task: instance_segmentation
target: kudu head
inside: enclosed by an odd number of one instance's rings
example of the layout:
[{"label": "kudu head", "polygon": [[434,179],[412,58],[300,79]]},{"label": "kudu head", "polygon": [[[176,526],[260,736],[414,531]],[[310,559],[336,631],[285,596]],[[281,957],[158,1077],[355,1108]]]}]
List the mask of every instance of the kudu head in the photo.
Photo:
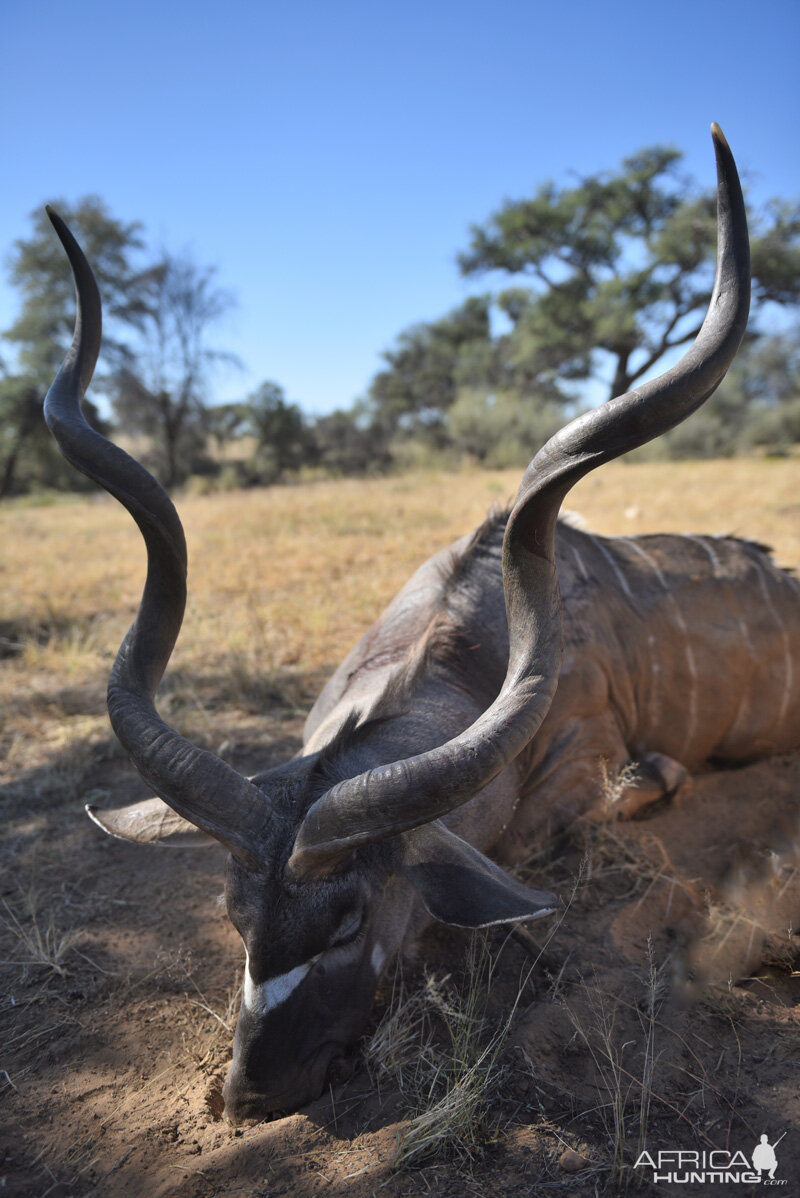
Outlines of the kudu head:
[{"label": "kudu head", "polygon": [[590,470],[650,440],[682,421],[711,395],[731,363],[745,330],[749,301],[749,255],[745,211],[733,157],[718,127],[712,126],[718,169],[718,264],[711,304],[696,340],[681,362],[659,377],[569,423],[536,454],[524,476],[504,534],[503,569],[510,649],[506,679],[495,701],[463,732],[432,749],[414,754],[414,745],[397,761],[378,736],[368,751],[342,752],[334,776],[323,750],[249,780],[210,753],[193,746],[159,717],[153,698],[180,629],[185,604],[186,548],[180,520],[168,496],[141,465],[89,427],[79,408],[99,351],[102,316],[96,284],[81,251],[60,218],[49,214],[71,262],[79,302],[73,344],[45,401],[45,417],[66,459],[126,505],[142,532],[148,555],[147,577],[138,614],[117,655],[108,686],[108,709],[115,732],[156,797],[122,811],[89,812],[107,832],[137,841],[185,843],[211,836],[229,851],[225,892],[228,912],[248,951],[243,998],[225,1092],[226,1111],[232,1120],[295,1108],[319,1094],[363,1029],[383,963],[394,955],[420,902],[432,917],[466,928],[534,918],[554,909],[554,896],[526,888],[446,828],[440,818],[467,802],[499,775],[536,733],[552,701],[561,662],[560,600],[555,565],[555,529],[558,512],[568,490]]}]

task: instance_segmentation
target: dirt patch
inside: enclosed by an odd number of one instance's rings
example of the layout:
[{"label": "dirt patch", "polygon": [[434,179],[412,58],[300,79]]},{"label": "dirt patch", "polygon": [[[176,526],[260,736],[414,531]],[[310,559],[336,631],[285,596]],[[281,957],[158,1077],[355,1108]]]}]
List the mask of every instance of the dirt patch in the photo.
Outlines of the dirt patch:
[{"label": "dirt patch", "polygon": [[[612,1194],[649,1171],[631,1169],[641,1149],[751,1152],[764,1132],[778,1145],[778,1178],[800,1182],[800,1105],[796,1082],[800,1043],[800,1010],[798,841],[799,756],[697,777],[674,801],[627,825],[577,826],[562,843],[537,846],[522,875],[558,890],[566,906],[556,928],[512,937],[499,928],[488,941],[496,969],[483,1016],[485,1036],[514,1016],[498,1057],[489,1140],[474,1161],[445,1154],[395,1171],[398,1147],[417,1111],[398,1077],[361,1068],[346,1084],[289,1118],[233,1130],[220,1120],[220,1089],[230,1054],[242,961],[241,946],[219,903],[222,851],[146,849],[109,839],[82,817],[73,786],[59,789],[57,759],[5,787],[1,935],[6,968],[0,1073],[6,1131],[0,1166],[4,1194],[58,1198],[62,1195],[177,1196],[313,1194]],[[407,993],[420,993],[432,978],[455,990],[471,985],[467,934],[435,926],[404,973]],[[138,793],[125,764],[95,735],[79,781],[80,789],[131,798]],[[246,770],[258,748],[239,729],[237,766]],[[277,744],[297,743],[299,719],[270,730]],[[392,999],[388,982],[375,1007],[374,1028]],[[675,1193],[708,1193],[704,1186],[679,1185]]]}]

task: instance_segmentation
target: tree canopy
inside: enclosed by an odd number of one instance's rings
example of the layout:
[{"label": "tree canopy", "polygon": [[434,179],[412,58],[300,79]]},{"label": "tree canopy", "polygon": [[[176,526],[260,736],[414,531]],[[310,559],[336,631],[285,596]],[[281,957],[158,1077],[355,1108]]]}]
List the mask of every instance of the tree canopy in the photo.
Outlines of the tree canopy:
[{"label": "tree canopy", "polygon": [[266,381],[246,400],[249,431],[256,437],[257,445],[254,467],[259,481],[270,483],[278,479],[287,471],[297,469],[313,460],[315,454],[312,434],[300,408],[286,399],[284,389],[276,382]]},{"label": "tree canopy", "polygon": [[[103,340],[92,392],[108,397],[119,425],[128,433],[145,433],[151,440],[152,450],[144,456],[169,488],[182,479],[203,457],[207,432],[204,422],[210,372],[215,364],[231,357],[208,345],[208,332],[233,302],[229,294],[216,286],[213,268],[201,268],[185,255],[148,255],[140,223],[116,220],[102,200],[91,195],[72,205],[60,199],[51,203],[72,228],[93,268],[103,303]],[[8,259],[11,282],[19,289],[22,302],[18,317],[2,336],[16,350],[17,370],[1,380],[0,395],[0,497],[10,492],[22,465],[28,485],[44,478],[60,484],[64,472],[54,467],[50,441],[40,415],[41,398],[54,377],[72,337],[74,321],[74,288],[63,252],[42,206],[32,214],[33,235],[15,242]],[[89,400],[85,406],[90,419],[97,419],[97,410]],[[65,477],[76,486],[74,473]]]},{"label": "tree canopy", "polygon": [[167,488],[172,488],[190,472],[192,461],[202,450],[208,431],[204,418],[210,372],[219,362],[235,362],[233,356],[208,345],[208,333],[233,304],[233,296],[216,286],[213,268],[200,268],[190,257],[165,254],[152,269],[148,295],[132,360],[113,372],[110,387],[115,416],[128,431],[149,434],[153,443],[152,464]]},{"label": "tree canopy", "polygon": [[[0,379],[0,499],[11,492],[19,475],[23,473],[27,485],[82,485],[74,471],[65,471],[41,417],[41,401],[57,370],[71,341],[74,322],[74,287],[60,246],[43,206],[32,214],[33,235],[15,242],[7,259],[11,280],[20,292],[22,303],[17,320],[1,335],[16,350],[17,368]],[[107,389],[108,378],[132,359],[123,331],[143,325],[153,271],[137,266],[137,257],[144,246],[139,223],[117,221],[100,198],[91,195],[73,205],[58,199],[51,204],[65,218],[82,244],[94,267],[104,306],[104,334],[97,378],[97,390]],[[90,401],[84,407],[90,419],[98,426],[98,411]]]},{"label": "tree canopy", "polygon": [[[671,147],[654,146],[625,159],[617,171],[583,177],[573,186],[560,188],[550,181],[540,186],[532,198],[507,202],[483,224],[472,227],[470,247],[458,259],[464,275],[495,271],[532,281],[529,290],[515,288],[510,302],[497,298],[511,319],[524,356],[537,355],[562,378],[583,381],[598,377],[607,382],[609,397],[627,392],[672,350],[689,343],[697,334],[710,298],[716,240],[716,201],[714,191],[699,192],[678,170],[682,155]],[[796,305],[800,300],[800,205],[774,204],[751,220],[754,313],[764,301]]]},{"label": "tree canopy", "polygon": [[[469,246],[457,259],[465,277],[488,276],[499,285],[494,293],[471,298],[445,318],[408,328],[384,355],[387,366],[374,377],[367,398],[375,420],[392,435],[424,432],[439,445],[497,462],[525,459],[557,424],[586,402],[587,387],[603,387],[608,398],[628,391],[649,373],[662,368],[696,336],[708,304],[713,281],[716,240],[716,193],[700,190],[681,173],[681,154],[672,147],[653,146],[625,159],[617,170],[583,177],[566,187],[546,181],[528,198],[508,201],[482,224],[472,226]],[[800,205],[776,200],[751,217],[754,331],[767,304],[796,307],[800,301]],[[695,421],[682,431],[688,439],[699,426]],[[751,369],[761,369],[765,359],[754,356]]]},{"label": "tree canopy", "polygon": [[[42,205],[31,214],[33,229],[32,237],[15,241],[8,259],[10,280],[19,290],[22,302],[20,314],[2,337],[17,348],[20,372],[46,388],[52,380],[71,341],[74,322],[74,287],[69,269],[65,269],[64,253]],[[124,333],[132,327],[141,327],[148,311],[148,296],[152,281],[152,268],[137,266],[137,257],[144,248],[141,223],[116,220],[100,197],[90,195],[73,204],[57,199],[50,202],[76,235],[94,271],[103,302],[104,328],[99,377],[131,359]]]}]

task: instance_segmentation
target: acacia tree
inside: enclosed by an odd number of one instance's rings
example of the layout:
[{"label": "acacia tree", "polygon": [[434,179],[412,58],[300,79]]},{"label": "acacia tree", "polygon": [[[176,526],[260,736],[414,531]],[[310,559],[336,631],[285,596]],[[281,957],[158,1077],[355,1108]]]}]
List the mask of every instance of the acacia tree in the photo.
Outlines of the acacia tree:
[{"label": "acacia tree", "polygon": [[186,475],[204,442],[207,385],[213,368],[223,362],[236,364],[235,356],[207,345],[209,331],[233,305],[232,295],[214,285],[214,268],[200,268],[188,256],[165,255],[152,273],[148,299],[134,360],[117,371],[111,381],[112,404],[117,421],[129,431],[147,434],[154,442],[154,467],[169,490]]},{"label": "acacia tree", "polygon": [[[532,282],[529,288],[516,287],[497,298],[512,321],[515,360],[533,370],[553,371],[563,379],[605,378],[611,396],[627,392],[670,351],[694,339],[707,306],[712,284],[716,233],[714,194],[700,193],[677,171],[682,155],[673,148],[655,146],[624,159],[618,172],[586,176],[573,187],[560,188],[551,182],[541,185],[532,198],[508,202],[482,225],[472,226],[470,248],[458,258],[465,276],[496,270]],[[800,206],[774,203],[752,222],[753,299],[795,305],[800,299]]]},{"label": "acacia tree", "polygon": [[[16,368],[0,382],[0,498],[12,491],[23,465],[29,479],[54,481],[62,479],[59,456],[54,454],[41,417],[41,400],[70,344],[74,320],[74,289],[61,246],[55,236],[43,206],[32,213],[33,235],[14,242],[8,260],[11,283],[21,291],[22,305],[16,321],[1,335],[16,351]],[[135,262],[143,246],[140,223],[117,221],[100,198],[90,195],[73,204],[57,199],[51,204],[64,218],[79,238],[93,264],[103,301],[105,328],[96,390],[105,389],[109,375],[131,359],[125,339],[125,330],[143,326],[152,274]],[[64,486],[74,486],[74,471],[64,475]],[[96,424],[97,410],[88,403],[88,415]]]}]

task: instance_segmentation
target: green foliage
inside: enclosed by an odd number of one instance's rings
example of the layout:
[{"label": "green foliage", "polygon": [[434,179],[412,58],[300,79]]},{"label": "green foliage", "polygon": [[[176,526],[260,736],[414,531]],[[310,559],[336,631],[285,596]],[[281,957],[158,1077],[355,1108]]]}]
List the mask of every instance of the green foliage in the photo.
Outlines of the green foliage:
[{"label": "green foliage", "polygon": [[[11,281],[21,292],[22,307],[18,318],[2,336],[17,347],[19,368],[44,390],[49,386],[71,341],[74,321],[74,286],[65,262],[64,253],[43,207],[32,212],[33,236],[15,241],[8,259]],[[147,299],[153,272],[136,268],[134,259],[144,245],[139,222],[124,223],[115,219],[99,196],[87,196],[73,205],[59,199],[50,203],[69,225],[92,265],[103,301],[104,331],[100,373],[130,360],[130,352],[119,334],[133,327],[141,327],[147,311]]]},{"label": "green foliage", "polygon": [[287,401],[282,386],[266,380],[247,400],[249,428],[259,441],[254,464],[254,481],[265,483],[275,482],[284,474],[312,461],[315,456],[313,439],[300,407]]},{"label": "green foliage", "polygon": [[[16,350],[18,372],[0,380],[0,496],[44,485],[68,488],[84,487],[83,478],[67,467],[53,445],[41,416],[41,402],[62,361],[72,337],[75,307],[74,288],[62,249],[42,206],[32,214],[33,235],[15,242],[8,259],[11,281],[20,290],[22,305],[17,319],[2,335]],[[104,305],[104,337],[98,373],[98,389],[102,390],[110,372],[130,361],[130,350],[122,338],[123,330],[141,326],[146,310],[146,298],[152,282],[152,272],[138,269],[133,262],[143,246],[139,224],[116,221],[100,198],[89,196],[72,205],[58,199],[52,205],[65,218],[79,239],[93,264]],[[97,423],[97,411],[90,402],[86,409],[91,422]]]},{"label": "green foliage", "polygon": [[761,235],[754,240],[751,246],[753,274],[759,298],[785,305],[796,305],[800,299],[800,205],[785,201],[773,200],[767,210],[768,223]]},{"label": "green foliage", "polygon": [[493,464],[512,464],[529,460],[531,448],[563,422],[560,415],[566,396],[557,386],[550,360],[542,352],[540,343],[532,341],[522,317],[528,314],[528,293],[509,290],[500,299],[501,310],[517,325],[511,333],[492,337],[489,296],[473,297],[445,317],[429,325],[416,325],[400,335],[396,348],[383,354],[390,366],[375,377],[366,400],[373,426],[382,430],[396,460],[409,460],[408,442],[418,442],[429,451],[456,458],[465,454]]},{"label": "green foliage", "polygon": [[745,342],[725,379],[716,392],[691,419],[680,425],[643,452],[639,457],[715,458],[756,451],[783,453],[791,446],[800,443],[800,342],[797,329],[789,332],[767,336],[751,335]]},{"label": "green foliage", "polygon": [[460,307],[438,321],[413,326],[400,334],[395,349],[383,352],[388,368],[378,373],[372,381],[368,401],[377,422],[382,425],[387,435],[418,436],[433,444],[441,444],[443,440],[444,414],[455,400],[462,375],[485,353],[490,339],[489,296],[470,298]]},{"label": "green foliage", "polygon": [[[681,154],[672,147],[654,146],[627,157],[616,171],[587,176],[567,188],[544,182],[531,198],[506,202],[486,223],[472,227],[470,247],[459,259],[464,275],[502,271],[513,283],[495,295],[471,298],[443,319],[401,332],[394,349],[384,354],[388,366],[374,378],[367,398],[375,421],[384,425],[396,455],[399,436],[415,436],[438,450],[469,454],[496,465],[523,461],[581,400],[581,388],[592,381],[605,383],[609,397],[624,394],[695,338],[710,300],[716,239],[716,198],[712,192],[701,192],[679,172]],[[747,380],[735,371],[716,399],[651,452],[714,456],[797,439],[794,399],[772,399],[765,355],[750,351]],[[757,327],[761,303],[796,305],[800,299],[800,205],[775,201],[751,222],[754,310],[750,328]],[[794,397],[797,382],[784,352],[778,371]]]},{"label": "green foliage", "polygon": [[348,411],[337,410],[328,415],[317,418],[313,426],[313,435],[316,448],[316,460],[325,470],[334,475],[373,474],[386,469],[392,462],[382,428],[369,420],[369,416],[361,404]]},{"label": "green foliage", "polygon": [[[624,160],[617,172],[584,177],[567,189],[546,182],[531,199],[508,202],[483,225],[472,228],[470,249],[459,257],[462,270],[467,275],[496,270],[533,280],[530,291],[515,288],[504,309],[514,322],[514,338],[524,344],[524,359],[566,381],[606,377],[611,397],[629,390],[670,352],[695,337],[710,298],[716,237],[716,203],[713,193],[699,193],[677,170],[682,155],[672,148],[655,146]],[[800,205],[774,204],[756,220],[752,232],[754,297],[794,305],[800,300]]]},{"label": "green foliage", "polygon": [[[97,279],[103,303],[104,330],[101,354],[93,390],[110,397],[117,420],[126,433],[143,433],[151,439],[151,450],[144,457],[169,487],[191,472],[207,469],[205,411],[208,378],[213,365],[231,357],[207,346],[207,331],[231,305],[231,297],[214,285],[213,270],[196,266],[190,259],[166,254],[143,268],[135,264],[145,247],[139,222],[119,222],[98,197],[89,196],[72,205],[60,200],[52,203],[77,236]],[[62,250],[43,208],[33,213],[33,236],[16,241],[9,258],[11,281],[21,290],[22,306],[18,318],[2,336],[16,348],[19,374],[9,381],[0,400],[0,442],[1,460],[0,496],[13,489],[15,473],[26,486],[38,485],[40,478],[81,486],[80,475],[65,472],[44,430],[39,411],[40,400],[53,379],[70,342],[74,323],[74,287]]]},{"label": "green foliage", "polygon": [[[48,431],[42,416],[42,392],[29,375],[0,377],[0,498],[34,489],[46,488],[59,490],[86,489],[90,485],[83,475],[79,475],[64,461]],[[95,406],[89,401],[85,401],[84,408],[88,420],[97,430],[107,431],[107,424],[101,420]]]},{"label": "green foliage", "polygon": [[526,465],[535,451],[563,424],[563,416],[559,407],[542,396],[521,394],[513,389],[488,393],[484,390],[463,389],[447,414],[447,428],[453,444],[461,453],[469,455],[489,466],[499,468]]},{"label": "green foliage", "polygon": [[458,259],[465,275],[494,270],[530,277],[535,286],[523,297],[517,289],[515,332],[527,347],[527,353],[562,379],[588,381],[605,362],[611,365],[610,394],[625,392],[670,349],[695,336],[695,318],[706,303],[711,279],[710,263],[715,240],[715,208],[712,196],[690,197],[688,185],[677,176],[678,151],[657,145],[624,160],[619,172],[585,177],[575,186],[560,189],[554,183],[544,183],[530,200],[508,202],[483,225],[473,227],[470,249]]}]

